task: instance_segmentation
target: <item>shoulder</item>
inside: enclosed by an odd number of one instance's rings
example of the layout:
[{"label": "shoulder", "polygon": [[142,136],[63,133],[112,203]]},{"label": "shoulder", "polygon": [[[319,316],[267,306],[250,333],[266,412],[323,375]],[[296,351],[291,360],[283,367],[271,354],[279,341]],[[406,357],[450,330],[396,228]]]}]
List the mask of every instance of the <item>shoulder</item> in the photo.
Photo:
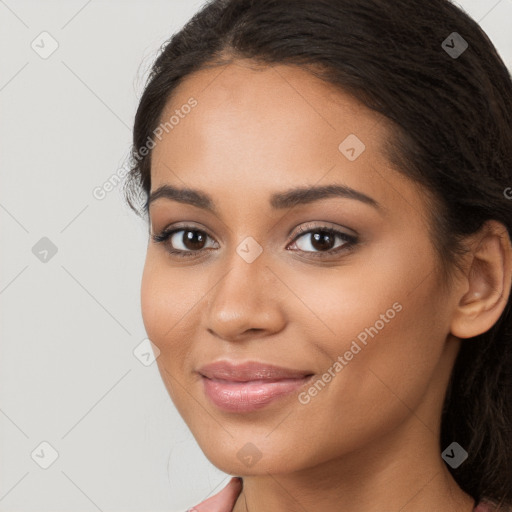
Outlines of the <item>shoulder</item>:
[{"label": "shoulder", "polygon": [[236,477],[232,477],[227,486],[223,488],[220,492],[189,509],[185,512],[209,512],[213,511],[218,512],[231,512],[243,486],[243,482],[241,478]]},{"label": "shoulder", "polygon": [[[483,499],[478,503],[473,512],[495,512],[497,509],[497,504],[489,500]],[[512,508],[505,506],[502,510],[501,512],[512,512]]]}]

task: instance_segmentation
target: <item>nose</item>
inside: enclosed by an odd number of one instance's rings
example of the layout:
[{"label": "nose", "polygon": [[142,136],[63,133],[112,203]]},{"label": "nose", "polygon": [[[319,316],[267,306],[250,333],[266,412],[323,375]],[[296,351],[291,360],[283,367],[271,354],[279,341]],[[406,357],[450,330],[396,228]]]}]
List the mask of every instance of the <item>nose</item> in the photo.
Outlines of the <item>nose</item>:
[{"label": "nose", "polygon": [[206,321],[207,330],[213,335],[224,340],[239,341],[249,338],[265,336],[278,332],[284,328],[285,322],[284,306],[285,288],[268,264],[263,252],[260,256],[250,263],[245,260],[235,251],[229,261],[227,269],[207,296]]}]

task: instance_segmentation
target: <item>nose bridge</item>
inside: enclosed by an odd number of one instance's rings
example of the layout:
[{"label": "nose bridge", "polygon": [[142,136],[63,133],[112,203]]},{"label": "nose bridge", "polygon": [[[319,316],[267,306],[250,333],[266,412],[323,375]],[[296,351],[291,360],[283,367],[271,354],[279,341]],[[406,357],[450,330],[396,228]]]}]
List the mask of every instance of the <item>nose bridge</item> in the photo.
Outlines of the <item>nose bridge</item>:
[{"label": "nose bridge", "polygon": [[262,246],[253,237],[246,237],[233,250],[226,263],[227,270],[211,291],[208,302],[207,323],[209,329],[225,339],[235,337],[250,329],[269,330],[278,329],[282,321],[280,306],[276,300],[274,279],[271,270],[267,268],[268,260]]}]

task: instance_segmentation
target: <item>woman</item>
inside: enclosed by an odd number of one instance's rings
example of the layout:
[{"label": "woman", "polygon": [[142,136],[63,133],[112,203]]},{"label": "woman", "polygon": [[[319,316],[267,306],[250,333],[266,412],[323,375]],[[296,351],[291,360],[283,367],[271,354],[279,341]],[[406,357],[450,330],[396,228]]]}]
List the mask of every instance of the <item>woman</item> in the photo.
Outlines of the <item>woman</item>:
[{"label": "woman", "polygon": [[142,313],[147,334],[159,350],[158,367],[169,394],[208,459],[224,472],[237,475],[222,492],[194,508],[199,511],[395,511],[480,512],[509,510],[512,503],[511,381],[512,183],[512,84],[510,75],[489,39],[473,20],[447,0],[213,0],[167,43],[154,65],[137,112],[134,129],[133,165],[127,190],[129,205],[147,217],[150,237],[142,282]]}]

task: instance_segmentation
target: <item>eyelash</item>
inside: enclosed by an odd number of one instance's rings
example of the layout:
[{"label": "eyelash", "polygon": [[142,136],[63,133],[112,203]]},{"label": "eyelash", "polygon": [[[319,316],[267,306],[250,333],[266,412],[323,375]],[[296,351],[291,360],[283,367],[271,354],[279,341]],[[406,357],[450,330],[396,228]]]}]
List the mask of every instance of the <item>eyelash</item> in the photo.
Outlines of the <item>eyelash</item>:
[{"label": "eyelash", "polygon": [[[352,250],[358,241],[357,237],[348,234],[328,226],[316,226],[307,225],[299,227],[297,234],[292,241],[293,244],[300,238],[307,234],[320,232],[341,238],[345,243],[335,249],[331,249],[327,251],[322,251],[317,252],[297,250],[312,256],[314,258],[320,258],[331,257],[340,253]],[[156,243],[163,243],[167,245],[166,242],[176,233],[182,231],[187,232],[198,232],[203,234],[210,238],[213,238],[205,231],[192,226],[179,226],[171,229],[169,227],[158,234],[151,234],[152,240]],[[167,251],[174,256],[185,258],[192,257],[208,249],[200,249],[195,251],[191,250],[186,251],[174,249],[171,247],[167,247]]]}]

